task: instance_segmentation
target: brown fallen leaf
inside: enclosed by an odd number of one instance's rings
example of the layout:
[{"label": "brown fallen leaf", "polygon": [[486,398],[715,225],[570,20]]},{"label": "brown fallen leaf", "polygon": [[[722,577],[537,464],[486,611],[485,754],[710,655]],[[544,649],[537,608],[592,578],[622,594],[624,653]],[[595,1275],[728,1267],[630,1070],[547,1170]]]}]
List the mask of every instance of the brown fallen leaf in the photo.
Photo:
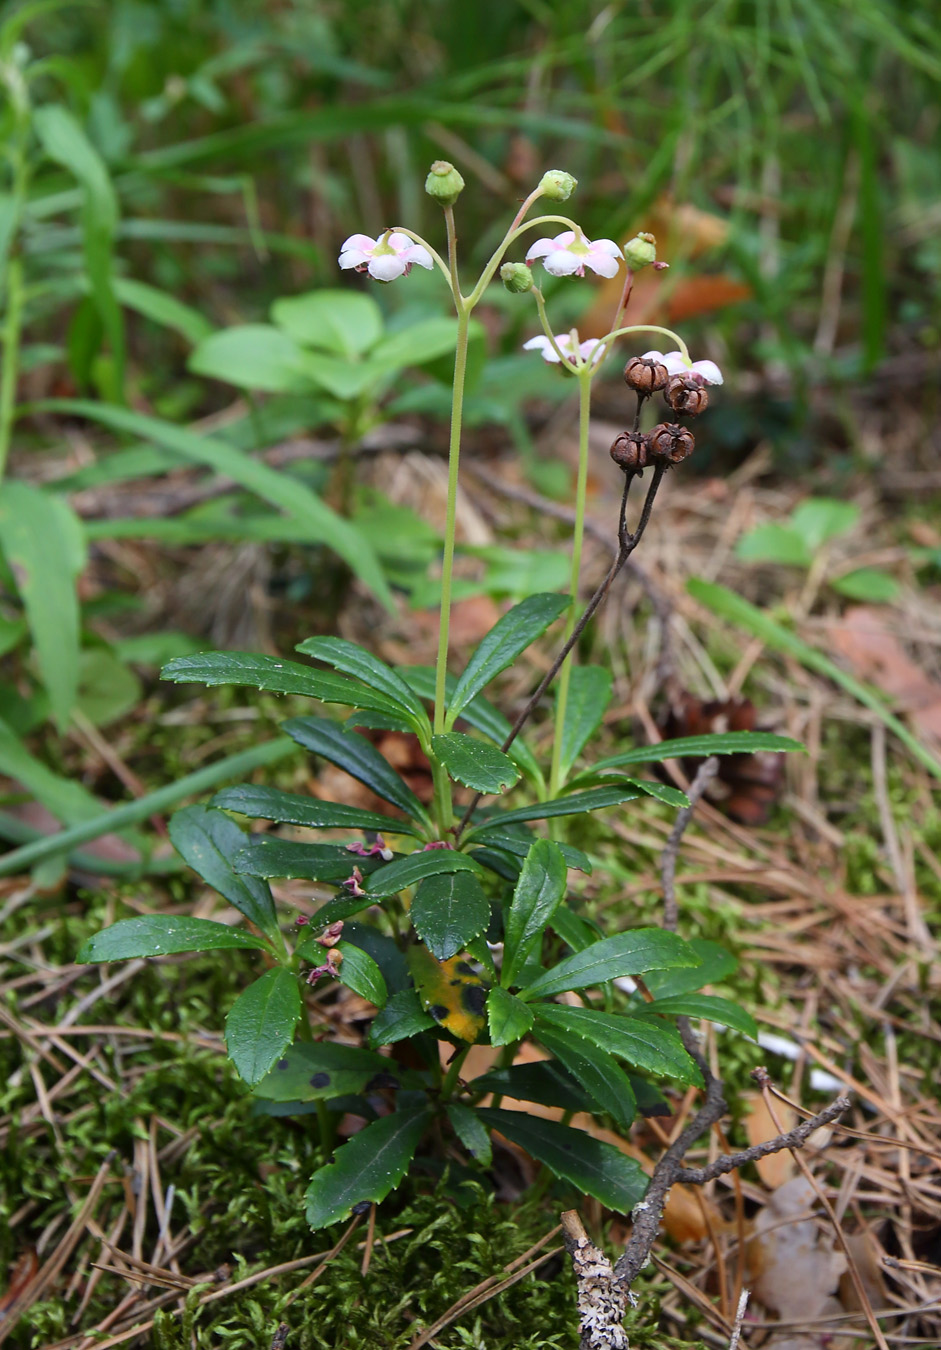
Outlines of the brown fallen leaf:
[{"label": "brown fallen leaf", "polygon": [[[764,1096],[759,1093],[747,1093],[746,1098],[746,1114],[744,1122],[749,1145],[753,1146],[774,1138],[781,1132],[771,1116]],[[758,1159],[755,1166],[763,1183],[770,1189],[775,1190],[782,1186],[794,1176],[797,1168],[790,1150],[783,1150],[778,1153]],[[778,1104],[775,1109],[781,1120],[782,1129],[787,1132],[798,1124],[797,1113],[791,1108]]]},{"label": "brown fallen leaf", "polygon": [[941,686],[933,680],[908,656],[899,640],[887,625],[885,616],[876,609],[865,606],[853,606],[837,621],[829,625],[831,648],[856,677],[874,685],[896,702],[899,711],[908,715],[917,731],[927,738],[941,742]]},{"label": "brown fallen leaf", "polygon": [[[803,1175],[797,1175],[775,1190],[753,1221],[753,1235],[746,1247],[748,1275],[756,1299],[782,1321],[808,1323],[817,1318],[846,1311],[834,1296],[847,1264],[845,1255],[834,1247],[832,1235],[823,1231],[812,1211],[816,1199],[813,1186]],[[819,1339],[807,1337],[808,1346],[819,1346]],[[783,1350],[783,1342],[771,1341],[779,1350]],[[801,1344],[801,1337],[792,1346]]]}]

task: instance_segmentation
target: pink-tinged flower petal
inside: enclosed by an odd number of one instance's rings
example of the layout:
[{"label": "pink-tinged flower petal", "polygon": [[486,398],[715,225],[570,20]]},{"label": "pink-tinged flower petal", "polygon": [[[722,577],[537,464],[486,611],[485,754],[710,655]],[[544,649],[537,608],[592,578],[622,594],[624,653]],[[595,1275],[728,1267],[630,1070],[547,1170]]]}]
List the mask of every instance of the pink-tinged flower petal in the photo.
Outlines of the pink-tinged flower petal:
[{"label": "pink-tinged flower petal", "polygon": [[575,241],[576,236],[574,232],[570,230],[566,230],[557,235],[554,240],[556,247],[567,248]]},{"label": "pink-tinged flower petal", "polygon": [[580,344],[579,349],[580,354],[583,360],[592,364],[603,358],[603,351],[596,350],[601,347],[601,339],[588,339]]},{"label": "pink-tinged flower petal", "polygon": [[664,354],[662,360],[668,371],[669,375],[685,375],[689,374],[690,367],[679,351],[674,351]]},{"label": "pink-tinged flower petal", "polygon": [[618,259],[604,252],[595,253],[592,249],[583,261],[597,274],[607,278],[613,277],[617,274],[619,267]]},{"label": "pink-tinged flower petal", "polygon": [[592,252],[597,250],[617,258],[622,258],[623,254],[621,248],[611,239],[604,238],[592,242],[590,246]]},{"label": "pink-tinged flower petal", "polygon": [[383,254],[376,257],[371,258],[368,264],[368,271],[370,276],[377,280],[388,282],[397,278],[405,272],[407,264],[400,254]]},{"label": "pink-tinged flower petal", "polygon": [[694,362],[691,368],[691,373],[702,379],[705,383],[720,385],[724,383],[722,374],[718,366],[709,360]]},{"label": "pink-tinged flower petal", "polygon": [[403,255],[409,264],[416,264],[426,269],[433,269],[433,261],[431,256],[427,249],[420,245],[412,244],[408,251]]},{"label": "pink-tinged flower petal", "polygon": [[583,274],[583,260],[571,252],[563,249],[557,249],[547,255],[542,261],[546,271],[555,276],[568,276],[577,273]]},{"label": "pink-tinged flower petal", "polygon": [[[529,340],[523,344],[524,350],[536,350],[540,352],[545,360],[550,363],[560,363],[560,358],[547,337],[540,335]],[[557,339],[561,347],[561,340]]]},{"label": "pink-tinged flower petal", "polygon": [[352,235],[345,241],[341,248],[341,253],[351,249],[370,251],[376,247],[377,240],[362,233]]},{"label": "pink-tinged flower petal", "polygon": [[526,255],[526,259],[527,263],[535,259],[542,258],[555,249],[556,245],[554,240],[547,238],[543,238],[534,242],[529,248]]},{"label": "pink-tinged flower petal", "polygon": [[339,257],[339,268],[346,269],[362,266],[368,262],[372,252],[366,252],[363,248],[353,248],[345,248]]},{"label": "pink-tinged flower petal", "polygon": [[397,252],[401,252],[409,249],[413,246],[413,242],[409,236],[399,231],[394,231],[389,236],[386,242]]}]

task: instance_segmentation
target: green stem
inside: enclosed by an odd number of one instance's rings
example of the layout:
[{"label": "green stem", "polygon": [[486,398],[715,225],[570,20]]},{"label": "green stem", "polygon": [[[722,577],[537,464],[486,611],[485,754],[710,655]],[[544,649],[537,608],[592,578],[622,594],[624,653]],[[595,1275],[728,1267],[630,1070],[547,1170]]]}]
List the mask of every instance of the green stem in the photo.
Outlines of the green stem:
[{"label": "green stem", "polygon": [[14,255],[9,260],[7,271],[7,301],[2,340],[3,350],[3,367],[0,376],[0,481],[4,474],[11,443],[15,411],[23,311],[23,270],[21,257]]},{"label": "green stem", "polygon": [[[570,602],[565,631],[565,642],[571,637],[577,617],[581,560],[583,542],[589,454],[589,433],[592,366],[584,366],[578,371],[579,389],[579,459],[577,479],[569,593]],[[575,654],[573,649],[565,659],[560,672],[555,709],[553,749],[549,785],[549,800],[557,796],[562,786],[561,755],[569,685]]]}]

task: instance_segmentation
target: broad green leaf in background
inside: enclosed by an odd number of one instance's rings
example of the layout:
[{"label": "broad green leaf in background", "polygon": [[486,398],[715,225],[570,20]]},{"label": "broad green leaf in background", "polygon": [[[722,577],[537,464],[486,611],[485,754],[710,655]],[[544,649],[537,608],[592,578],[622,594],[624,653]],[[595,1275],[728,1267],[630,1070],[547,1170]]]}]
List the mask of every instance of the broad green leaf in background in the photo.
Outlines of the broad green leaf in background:
[{"label": "broad green leaf in background", "polygon": [[225,1023],[225,1035],[227,1051],[242,1079],[251,1085],[258,1083],[269,1071],[291,1041],[301,1014],[301,1000],[298,977],[281,966],[268,971],[245,990],[232,1006]]},{"label": "broad green leaf in background", "polygon": [[233,870],[233,858],[248,842],[248,836],[221,811],[200,805],[192,805],[174,814],[169,823],[170,838],[178,852],[193,870],[269,937],[278,938],[278,920],[268,883],[254,877],[239,875]]},{"label": "broad green leaf in background", "polygon": [[318,1229],[348,1218],[354,1206],[366,1201],[378,1203],[399,1185],[432,1118],[432,1112],[422,1106],[396,1112],[369,1124],[348,1142],[336,1150],[333,1162],[315,1172],[306,1193],[306,1216],[311,1228]]},{"label": "broad green leaf in background", "polygon": [[392,1061],[368,1050],[327,1041],[313,1042],[298,1041],[287,1048],[284,1055],[255,1087],[254,1096],[273,1101],[309,1101],[359,1093],[379,1075],[388,1075],[390,1070],[398,1076],[398,1066]]},{"label": "broad green leaf in background", "polygon": [[[384,977],[378,965],[371,956],[360,948],[348,942],[341,942],[336,945],[343,958],[337,972],[337,980],[380,1009],[384,1007],[388,999],[388,991]],[[320,947],[321,955],[324,949]]]},{"label": "broad green leaf in background", "polygon": [[40,674],[49,696],[51,711],[60,731],[64,732],[77,698],[79,675],[80,619],[76,580],[86,558],[81,523],[62,498],[24,482],[5,481],[0,492],[0,547],[14,575],[26,612]]},{"label": "broad green leaf in background", "polygon": [[495,1046],[502,1046],[521,1040],[533,1027],[533,1011],[529,1006],[500,986],[495,986],[490,991],[487,998],[487,1012],[491,1043]]},{"label": "broad green leaf in background", "polygon": [[136,279],[119,277],[114,280],[114,291],[121,304],[148,319],[178,333],[191,345],[195,345],[211,334],[212,326],[200,312],[167,292]]},{"label": "broad green leaf in background", "polygon": [[448,706],[447,725],[450,729],[465,706],[504,670],[564,612],[568,604],[567,597],[551,593],[533,595],[512,609],[498,621],[477,647],[456,685]]},{"label": "broad green leaf in background", "polygon": [[305,640],[297,646],[296,650],[360,680],[373,689],[377,690],[407,714],[416,731],[431,733],[430,723],[422,703],[407,683],[385,663],[357,644],[338,637],[319,637]]},{"label": "broad green leaf in background", "polygon": [[298,344],[317,348],[341,357],[357,357],[372,349],[381,337],[383,330],[382,311],[371,296],[350,290],[330,288],[281,299],[274,302],[271,311],[272,321]]},{"label": "broad green leaf in background", "polygon": [[468,941],[482,933],[490,920],[490,903],[476,877],[467,871],[427,876],[421,881],[411,906],[410,919],[417,934],[438,960],[447,960],[465,947]]},{"label": "broad green leaf in background", "polygon": [[463,733],[451,732],[433,737],[432,748],[434,753],[447,770],[452,779],[476,791],[488,794],[500,793],[519,779],[519,771],[508,756],[495,747]]},{"label": "broad green leaf in background", "polygon": [[523,1112],[488,1108],[478,1110],[478,1115],[489,1128],[496,1130],[546,1166],[556,1175],[570,1182],[581,1192],[592,1196],[611,1209],[626,1215],[644,1198],[648,1180],[639,1163],[623,1154],[614,1146],[596,1139],[584,1132],[555,1122],[536,1118]]},{"label": "broad green leaf in background", "polygon": [[790,518],[789,525],[804,542],[812,554],[829,540],[852,530],[858,522],[861,514],[858,506],[848,501],[822,497],[811,497],[798,504]]},{"label": "broad green leaf in background", "polygon": [[466,854],[449,849],[435,849],[427,851],[420,850],[382,866],[366,882],[365,889],[373,898],[391,896],[433,875],[464,871],[482,874],[482,867]]},{"label": "broad green leaf in background", "polygon": [[97,421],[116,430],[165,447],[185,460],[206,465],[260,498],[279,508],[307,527],[309,542],[325,544],[340,556],[390,611],[394,602],[371,543],[362,532],[327,506],[306,484],[290,474],[276,470],[224,441],[201,435],[161,419],[86,400],[49,400],[40,406]]},{"label": "broad green leaf in background", "polygon": [[521,992],[520,997],[527,1001],[550,998],[560,993],[603,983],[608,980],[673,967],[694,967],[699,964],[699,958],[689,944],[672,932],[654,928],[639,928],[604,939],[560,962]]},{"label": "broad green leaf in background", "polygon": [[899,719],[890,712],[883,697],[844,670],[828,657],[779,623],[768,614],[723,586],[692,577],[687,583],[687,589],[693,598],[710,610],[758,637],[769,647],[790,654],[807,667],[827,677],[876,714],[884,724],[935,777],[941,779],[941,761],[918,741]]},{"label": "broad green leaf in background", "polygon": [[476,1111],[467,1106],[457,1103],[450,1103],[446,1109],[450,1122],[462,1144],[482,1166],[489,1167],[492,1161],[492,1148],[489,1135]]},{"label": "broad green leaf in background", "polygon": [[505,915],[505,944],[501,984],[505,990],[515,983],[517,974],[537,944],[556,909],[563,899],[566,891],[567,866],[559,845],[552,841],[540,839],[533,843],[526,857],[510,906]]},{"label": "broad green leaf in background", "polygon": [[541,1020],[536,1036],[543,1045],[593,1097],[597,1107],[609,1113],[621,1130],[628,1130],[636,1115],[637,1105],[628,1076],[613,1057],[605,1050],[585,1038],[558,1027],[551,1027]]},{"label": "broad green leaf in background", "polygon": [[225,949],[271,949],[267,940],[213,921],[183,916],[153,914],[120,921],[94,935],[83,944],[75,958],[78,964],[89,964],[186,952]]},{"label": "broad green leaf in background", "polygon": [[187,368],[194,374],[219,380],[243,389],[273,393],[302,393],[312,391],[312,380],[303,368],[304,353],[294,340],[278,328],[263,324],[248,324],[228,328],[211,334],[201,340],[190,355]]},{"label": "broad green leaf in background", "polygon": [[364,737],[354,731],[346,731],[337,723],[329,719],[305,717],[286,720],[281,728],[299,744],[345,771],[379,796],[430,829],[431,823],[427,812],[413,792],[376,748]]},{"label": "broad green leaf in background", "polygon": [[889,574],[874,568],[860,568],[830,579],[829,583],[833,589],[849,598],[868,603],[891,603],[898,597],[900,586],[897,580]]},{"label": "broad green leaf in background", "polygon": [[575,762],[600,725],[611,699],[613,684],[611,672],[607,668],[596,666],[576,666],[571,669],[564,721],[561,732],[560,782],[565,783]]},{"label": "broad green leaf in background", "polygon": [[393,370],[422,365],[455,351],[457,328],[457,318],[440,316],[421,320],[385,337],[371,349],[370,362]]},{"label": "broad green leaf in background", "polygon": [[252,818],[262,819],[314,829],[350,829],[399,834],[416,835],[417,831],[409,822],[396,820],[378,813],[268,787],[248,784],[222,790],[212,799],[211,806]]},{"label": "broad green leaf in background", "polygon": [[686,1084],[703,1085],[699,1068],[687,1052],[677,1031],[663,1022],[655,1025],[640,1018],[609,1014],[592,1009],[565,1007],[550,1003],[538,1005],[535,1010],[537,1038],[543,1025],[581,1037],[610,1054],[652,1074],[670,1077]]},{"label": "broad green leaf in background", "polygon": [[118,202],[105,163],[71,112],[59,104],[48,104],[33,111],[33,126],[47,156],[73,176],[79,183],[82,193],[81,218],[85,263],[93,297],[110,344],[114,364],[116,389],[123,397],[125,356],[125,343],[123,319],[114,288],[113,249],[118,222]]},{"label": "broad green leaf in background", "polygon": [[787,525],[770,522],[754,528],[740,538],[735,549],[735,556],[743,561],[770,563],[803,567],[809,567],[813,561],[813,553],[799,533]]},{"label": "broad green leaf in background", "polygon": [[103,811],[102,804],[76,779],[67,779],[56,774],[31,753],[5,722],[0,721],[0,772],[17,782],[60,821],[69,826],[101,818]]},{"label": "broad green leaf in background", "polygon": [[102,727],[122,717],[137,705],[141,697],[141,684],[134,672],[109,648],[97,647],[81,651],[79,659],[79,687],[75,707],[77,712],[83,714],[95,726]]}]

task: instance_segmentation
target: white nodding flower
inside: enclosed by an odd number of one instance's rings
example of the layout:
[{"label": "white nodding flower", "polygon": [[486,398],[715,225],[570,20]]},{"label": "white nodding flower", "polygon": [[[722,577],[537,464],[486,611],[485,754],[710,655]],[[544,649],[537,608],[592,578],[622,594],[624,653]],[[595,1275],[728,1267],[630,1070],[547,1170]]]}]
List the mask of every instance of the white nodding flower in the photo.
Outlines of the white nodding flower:
[{"label": "white nodding flower", "polygon": [[529,266],[536,259],[542,259],[546,271],[555,276],[584,275],[586,266],[599,275],[608,278],[614,277],[618,271],[619,261],[623,256],[621,250],[615,242],[609,239],[590,241],[579,233],[567,229],[553,239],[543,238],[534,242],[527,251],[526,261]]},{"label": "white nodding flower", "polygon": [[642,359],[657,361],[665,366],[669,375],[687,375],[705,384],[721,385],[724,381],[720,369],[714,362],[707,360],[688,363],[680,351],[676,350],[665,354],[658,351],[645,352]]},{"label": "white nodding flower", "polygon": [[389,282],[403,275],[408,275],[413,263],[430,270],[433,266],[432,257],[426,248],[415,243],[409,236],[397,231],[387,231],[376,239],[362,234],[355,234],[347,239],[342,246],[339,258],[340,268],[367,272],[373,278],[382,282]]},{"label": "white nodding flower", "polygon": [[[577,340],[577,332],[553,336],[555,344],[566,359],[575,362],[579,359],[583,362],[592,364],[603,357],[603,351],[599,351],[600,339],[588,339],[580,343]],[[558,364],[562,360],[547,336],[539,335],[523,343],[524,350],[538,350],[548,363]]]}]

